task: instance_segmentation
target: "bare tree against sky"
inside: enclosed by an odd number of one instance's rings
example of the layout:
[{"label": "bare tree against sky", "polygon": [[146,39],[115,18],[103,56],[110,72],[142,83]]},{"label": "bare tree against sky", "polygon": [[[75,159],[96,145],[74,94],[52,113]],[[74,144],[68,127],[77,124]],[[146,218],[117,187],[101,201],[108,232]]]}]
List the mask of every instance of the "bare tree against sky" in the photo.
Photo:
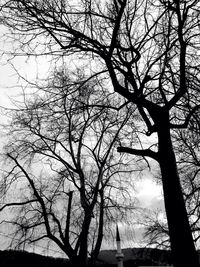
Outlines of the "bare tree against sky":
[{"label": "bare tree against sky", "polygon": [[[1,0],[1,20],[9,29],[12,37],[17,41],[19,45],[15,52],[24,53],[28,55],[49,53],[62,54],[66,60],[72,56],[82,60],[89,60],[91,68],[86,71],[89,80],[94,74],[101,76],[103,71],[112,84],[114,91],[124,97],[124,103],[132,103],[136,109],[144,126],[143,130],[149,136],[154,134],[157,138],[157,150],[127,146],[123,144],[117,149],[121,153],[128,153],[144,157],[150,157],[158,162],[161,170],[164,197],[174,266],[198,266],[198,260],[190,228],[179,177],[173,145],[172,130],[178,128],[187,128],[190,120],[199,111],[199,7],[199,0],[171,0],[145,1],[111,0],[94,1],[84,0],[68,2],[63,0],[55,1],[27,1],[23,0],[15,1]],[[107,89],[111,90],[107,84]]]},{"label": "bare tree against sky", "polygon": [[[132,133],[128,134],[128,121],[133,117],[131,110],[127,108],[127,113],[116,110],[110,110],[107,106],[111,106],[114,100],[120,103],[121,99],[102,91],[103,101],[98,93],[100,81],[83,82],[84,78],[79,71],[72,81],[69,74],[62,69],[55,72],[45,87],[35,87],[36,92],[24,94],[24,102],[18,105],[15,110],[10,111],[11,122],[8,128],[10,137],[5,150],[8,162],[4,175],[2,195],[3,204],[0,209],[13,208],[15,216],[10,221],[16,228],[16,236],[19,241],[19,246],[29,243],[33,243],[45,239],[49,239],[57,244],[60,249],[67,255],[74,266],[88,266],[88,252],[93,263],[97,258],[106,229],[119,220],[123,222],[129,221],[134,210],[134,200],[131,196],[133,188],[131,180],[133,169],[130,165],[131,161],[126,156],[116,157],[116,146],[121,135],[127,135],[131,139]],[[5,194],[15,192],[16,199]]]}]

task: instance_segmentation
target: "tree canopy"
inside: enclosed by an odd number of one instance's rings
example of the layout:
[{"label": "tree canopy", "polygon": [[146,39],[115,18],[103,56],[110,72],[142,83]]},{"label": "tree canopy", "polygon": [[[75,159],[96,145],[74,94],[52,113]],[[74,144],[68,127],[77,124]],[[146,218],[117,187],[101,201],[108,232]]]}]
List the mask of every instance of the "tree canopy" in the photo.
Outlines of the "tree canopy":
[{"label": "tree canopy", "polygon": [[[17,106],[15,110],[9,111],[11,122],[8,126],[9,140],[5,148],[7,162],[2,181],[1,199],[4,204],[0,209],[13,208],[14,212],[12,218],[5,220],[14,225],[17,239],[17,245],[20,246],[48,239],[56,243],[61,250],[66,254],[74,265],[80,262],[82,266],[87,266],[88,252],[93,263],[96,259],[101,246],[103,236],[110,235],[113,223],[122,222],[130,222],[135,208],[134,198],[132,196],[134,188],[131,178],[133,171],[137,169],[133,164],[132,160],[124,155],[117,157],[116,147],[121,137],[125,135],[130,140],[134,141],[134,137],[130,129],[129,122],[133,115],[132,109],[127,107],[127,112],[110,109],[113,101],[121,103],[121,99],[102,91],[102,95],[100,99],[98,90],[100,81],[83,83],[83,77],[78,73],[74,82],[71,76],[62,69],[55,71],[53,77],[49,79],[45,86],[36,88],[35,92],[23,95],[24,101]],[[14,190],[15,194],[11,196]]]},{"label": "tree canopy", "polygon": [[[157,139],[156,145],[152,147],[145,144],[145,148],[142,144],[143,139],[140,139],[139,146],[126,145],[127,138],[122,139],[118,149],[119,153],[128,153],[144,157],[149,157],[157,161],[160,166],[172,254],[175,266],[189,265],[198,266],[198,262],[181,187],[173,143],[172,133],[174,129],[183,129],[188,127],[192,119],[199,111],[199,8],[200,3],[196,0],[168,0],[148,1],[111,0],[93,1],[88,0],[72,1],[59,0],[55,1],[40,0],[30,1],[21,0],[17,1],[12,1],[1,0],[1,21],[9,28],[11,36],[19,43],[14,53],[25,53],[26,55],[51,54],[55,56],[63,56],[66,61],[75,58],[81,62],[89,62],[84,65],[87,78],[91,81],[95,76],[100,79],[103,75],[108,82],[104,86],[109,92],[111,83],[114,91],[125,99],[123,104],[113,103],[114,108],[122,109],[131,103],[140,122],[140,133],[146,132],[147,136],[155,135]],[[103,97],[100,92],[103,87],[99,86],[99,97]]]}]

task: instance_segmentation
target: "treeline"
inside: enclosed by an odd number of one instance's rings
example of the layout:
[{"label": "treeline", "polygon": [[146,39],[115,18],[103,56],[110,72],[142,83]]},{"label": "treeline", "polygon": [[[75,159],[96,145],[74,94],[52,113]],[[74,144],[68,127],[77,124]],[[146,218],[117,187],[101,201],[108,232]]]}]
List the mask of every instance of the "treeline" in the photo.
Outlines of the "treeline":
[{"label": "treeline", "polygon": [[[8,250],[0,251],[0,257],[1,267],[12,267],[10,266],[29,267],[73,267],[67,259],[50,257],[24,251]],[[125,249],[124,252],[125,257],[124,260],[124,267],[132,267],[150,265],[148,266],[154,265],[154,266],[171,264],[171,257],[169,251],[154,249],[143,248],[133,249]],[[109,257],[107,251],[103,251],[100,254],[99,261],[95,264],[90,267],[114,267],[118,265],[115,258],[115,251],[109,250],[110,258]]]},{"label": "treeline", "polygon": [[9,267],[13,266],[26,267],[62,267],[67,266],[67,260],[65,259],[60,258],[48,257],[41,255],[24,251],[6,250],[4,251],[0,251],[0,257],[1,267]]}]

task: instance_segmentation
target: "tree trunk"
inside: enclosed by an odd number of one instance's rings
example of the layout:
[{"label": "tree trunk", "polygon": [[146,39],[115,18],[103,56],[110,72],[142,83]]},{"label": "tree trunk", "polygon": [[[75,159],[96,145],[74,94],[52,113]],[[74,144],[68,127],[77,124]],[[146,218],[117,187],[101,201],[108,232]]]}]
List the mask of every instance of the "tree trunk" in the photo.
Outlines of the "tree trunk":
[{"label": "tree trunk", "polygon": [[98,234],[95,247],[94,248],[91,254],[91,257],[90,262],[92,266],[95,265],[97,259],[99,254],[103,238],[103,234],[104,218],[104,194],[103,190],[100,190],[99,195],[100,193],[100,210],[99,219]]},{"label": "tree trunk", "polygon": [[170,133],[169,120],[167,117],[166,120],[162,117],[163,120],[159,122],[158,133],[158,145],[159,161],[162,177],[163,189],[165,205],[167,219],[168,221],[169,234],[170,238],[172,254],[173,262],[174,266],[178,267],[185,266],[199,266],[197,254],[195,248],[189,223],[181,186],[177,169],[176,161],[174,153]]},{"label": "tree trunk", "polygon": [[77,266],[80,267],[87,267],[88,265],[88,243],[87,238],[88,240],[88,235],[89,234],[85,233],[84,232],[83,237],[81,241],[81,244],[78,258],[79,260],[79,262]]},{"label": "tree trunk", "polygon": [[84,253],[84,255],[82,250],[81,255],[79,252],[79,255],[77,255],[74,257],[70,259],[70,263],[69,264],[70,267],[88,267],[88,262],[87,253]]},{"label": "tree trunk", "polygon": [[78,262],[76,263],[76,267],[87,267],[88,265],[88,239],[89,229],[91,221],[92,215],[92,210],[90,209],[86,211],[85,212],[85,216],[84,221],[82,226],[82,230],[80,235],[80,239],[79,240],[80,244],[78,256]]}]

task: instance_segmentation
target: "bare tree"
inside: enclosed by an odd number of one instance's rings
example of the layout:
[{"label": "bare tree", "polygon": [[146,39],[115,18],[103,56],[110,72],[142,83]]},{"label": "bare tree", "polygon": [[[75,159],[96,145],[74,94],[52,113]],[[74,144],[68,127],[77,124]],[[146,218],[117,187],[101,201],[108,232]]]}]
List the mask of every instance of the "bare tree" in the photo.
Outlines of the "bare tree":
[{"label": "bare tree", "polygon": [[124,143],[117,149],[121,153],[128,153],[144,157],[150,157],[159,163],[161,171],[166,211],[172,252],[175,266],[197,266],[198,262],[185,205],[178,172],[171,134],[174,128],[187,128],[189,121],[199,110],[199,23],[199,0],[185,0],[131,1],[127,0],[93,1],[83,0],[71,2],[62,0],[52,1],[43,0],[37,1],[14,0],[10,1],[2,0],[1,17],[4,24],[8,26],[13,36],[17,36],[20,46],[15,52],[25,53],[29,55],[39,53],[61,54],[67,58],[76,56],[80,59],[88,59],[92,68],[87,69],[88,78],[103,72],[107,78],[112,84],[114,91],[124,97],[124,101],[131,103],[135,106],[141,120],[140,127],[141,131],[146,131],[147,136],[155,135],[157,139],[157,151],[147,146],[138,147],[126,146],[127,139],[123,139]]},{"label": "bare tree", "polygon": [[[199,119],[197,113],[190,122],[187,130],[178,130],[173,132],[174,146],[177,156],[177,164],[181,180],[184,198],[192,231],[194,240],[197,246],[198,246],[200,235],[200,227],[199,223],[200,213],[199,205],[200,195],[199,174],[200,170],[199,149]],[[145,236],[148,243],[155,246],[160,247],[164,247],[168,248],[169,244],[169,233],[167,225],[164,219],[160,220],[158,214],[153,214],[149,213],[144,219],[142,224],[146,229]]]},{"label": "bare tree", "polygon": [[[128,122],[132,116],[132,109],[127,107],[127,112],[116,110],[112,110],[108,108],[115,101],[120,103],[121,99],[115,97],[111,94],[102,93],[103,100],[99,96],[99,81],[95,79],[89,82],[83,79],[79,72],[76,77],[76,81],[71,79],[62,69],[56,72],[45,88],[37,87],[31,95],[24,92],[24,100],[16,109],[11,111],[12,120],[9,129],[10,140],[5,148],[8,162],[2,182],[2,204],[0,209],[13,208],[15,216],[9,222],[15,226],[15,235],[19,241],[17,246],[48,239],[54,242],[69,258],[73,266],[88,266],[88,254],[93,263],[96,259],[100,249],[104,233],[109,225],[118,221],[127,221],[134,209],[134,201],[131,197],[133,189],[131,179],[133,169],[130,165],[130,159],[124,156],[116,157],[116,147],[121,134],[125,134],[131,138],[132,133],[128,133]],[[11,192],[16,196],[7,195]],[[110,222],[105,225],[104,221]]]}]

